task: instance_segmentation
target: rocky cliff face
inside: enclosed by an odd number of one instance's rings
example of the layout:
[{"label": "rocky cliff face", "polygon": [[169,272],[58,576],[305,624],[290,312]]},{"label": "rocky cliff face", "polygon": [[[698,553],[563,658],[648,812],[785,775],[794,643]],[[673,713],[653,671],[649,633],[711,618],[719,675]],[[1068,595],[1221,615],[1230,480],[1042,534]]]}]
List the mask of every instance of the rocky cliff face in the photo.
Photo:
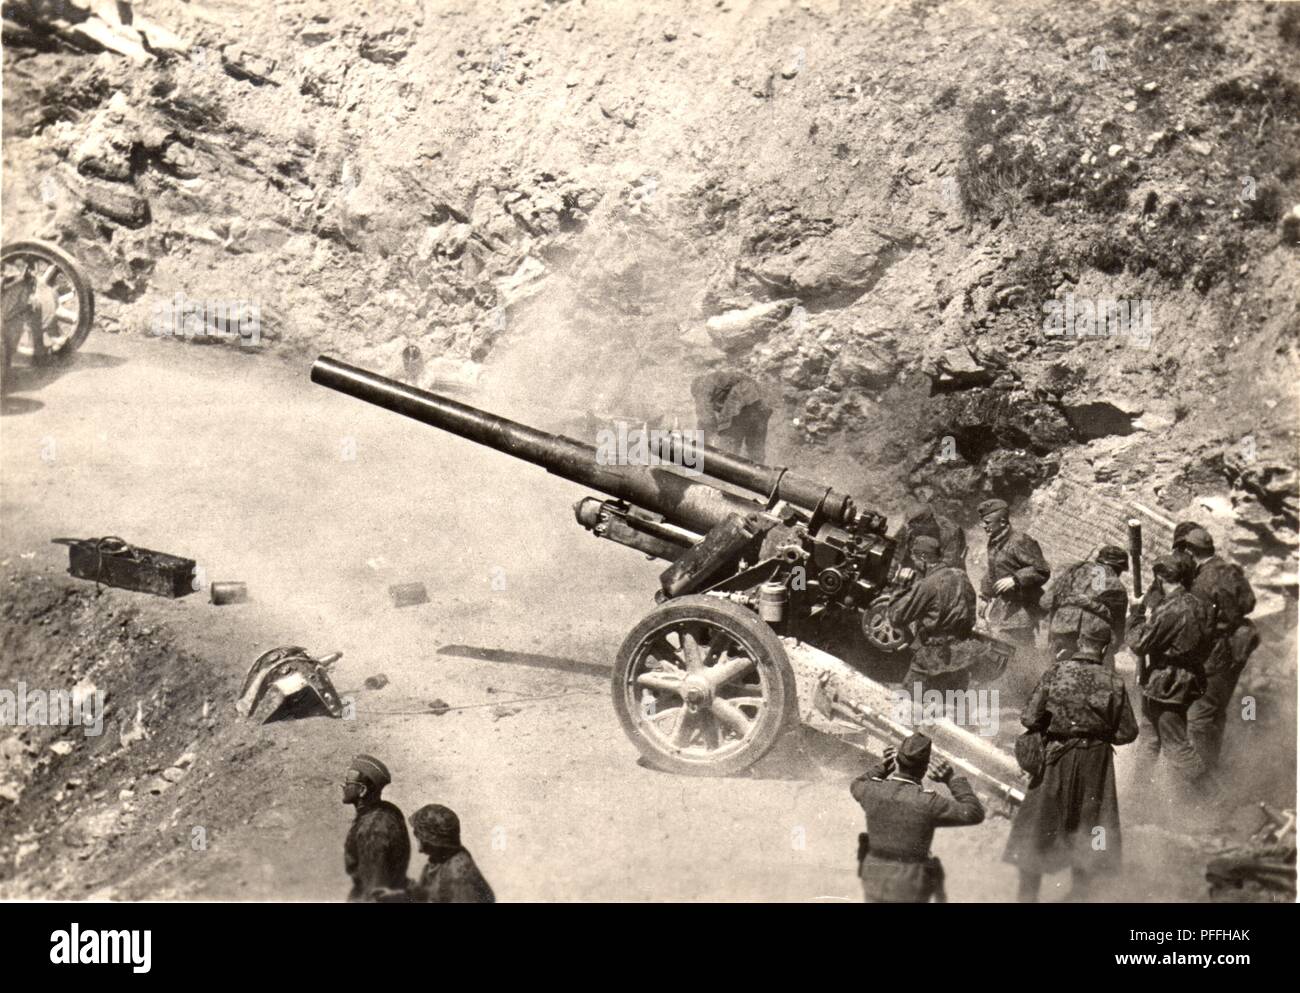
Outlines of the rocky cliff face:
[{"label": "rocky cliff face", "polygon": [[496,404],[553,424],[580,412],[690,418],[689,377],[725,361],[750,369],[771,393],[781,454],[897,510],[907,492],[942,500],[961,516],[986,494],[1025,498],[1060,476],[1210,524],[1275,595],[1295,594],[1297,251],[1300,17],[1285,5],[888,3],[860,4],[724,0],[686,15],[676,3],[378,2],[354,13],[318,0],[275,4],[154,0],[134,6],[184,39],[183,54],[135,59],[70,50],[56,33],[28,32],[5,52],[5,237],[41,233],[73,246],[101,288],[102,332],[155,332],[159,307],[172,299],[258,301],[263,350],[297,357],[323,350],[428,384],[490,383]]}]

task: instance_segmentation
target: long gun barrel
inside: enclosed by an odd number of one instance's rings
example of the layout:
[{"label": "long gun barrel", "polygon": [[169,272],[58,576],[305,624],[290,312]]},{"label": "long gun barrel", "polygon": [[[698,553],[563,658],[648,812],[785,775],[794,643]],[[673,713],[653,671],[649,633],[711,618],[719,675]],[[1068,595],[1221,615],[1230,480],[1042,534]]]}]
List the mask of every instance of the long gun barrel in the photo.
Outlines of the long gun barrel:
[{"label": "long gun barrel", "polygon": [[764,504],[728,493],[664,467],[639,465],[601,465],[596,447],[564,436],[551,434],[322,355],[312,365],[310,377],[314,383],[462,437],[543,468],[553,474],[662,515],[670,523],[703,535],[734,513],[743,515],[763,511]]},{"label": "long gun barrel", "polygon": [[[799,476],[782,467],[768,466],[709,446],[695,446],[701,455],[701,470],[709,476],[761,495],[770,500],[783,500],[807,511],[817,513],[836,525],[853,526],[857,513],[852,497],[825,485]],[[672,432],[659,437],[658,443],[660,456],[670,464],[680,464],[686,454],[686,440],[680,433]]]}]

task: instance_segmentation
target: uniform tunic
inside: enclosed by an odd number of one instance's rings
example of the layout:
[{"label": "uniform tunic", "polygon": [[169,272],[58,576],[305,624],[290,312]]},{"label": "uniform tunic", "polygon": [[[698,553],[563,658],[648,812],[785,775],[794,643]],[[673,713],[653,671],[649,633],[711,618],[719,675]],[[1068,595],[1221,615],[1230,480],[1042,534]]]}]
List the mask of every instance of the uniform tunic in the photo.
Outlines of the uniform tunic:
[{"label": "uniform tunic", "polygon": [[368,902],[374,899],[376,890],[401,890],[407,886],[407,870],[411,849],[404,816],[398,806],[382,800],[375,804],[359,809],[345,841],[345,870],[354,883],[348,898],[349,902]]},{"label": "uniform tunic", "polygon": [[1153,761],[1162,751],[1183,778],[1189,782],[1198,779],[1205,770],[1205,764],[1191,744],[1187,718],[1189,706],[1205,692],[1205,677],[1202,665],[1205,645],[1204,609],[1198,599],[1182,587],[1176,587],[1172,592],[1166,593],[1150,616],[1131,625],[1128,644],[1135,654],[1147,656],[1147,678],[1142,690],[1143,747]]},{"label": "uniform tunic", "polygon": [[1015,815],[1003,858],[1023,871],[1040,875],[1069,867],[1089,874],[1117,870],[1121,861],[1121,837],[1112,746],[1130,743],[1138,736],[1137,724],[1122,677],[1098,663],[1074,659],[1052,664],[1031,695],[1021,718],[1026,729],[1046,734],[1045,768],[1041,781],[1027,790],[1025,799]]},{"label": "uniform tunic", "polygon": [[1111,640],[1108,656],[1113,657],[1114,650],[1123,640],[1128,607],[1128,595],[1118,572],[1110,566],[1096,561],[1084,561],[1070,566],[1053,582],[1048,593],[1048,638],[1053,650],[1053,658],[1061,648],[1073,653],[1080,636]]},{"label": "uniform tunic", "polygon": [[[988,545],[987,571],[982,581],[980,593],[989,603],[987,618],[993,632],[1019,631],[1033,631],[1041,616],[1040,597],[1051,572],[1038,543],[1029,535],[1009,528],[999,539],[990,538]],[[1015,587],[1001,594],[993,592],[997,581],[1006,577],[1015,578]]]},{"label": "uniform tunic", "polygon": [[864,809],[870,838],[869,849],[858,866],[865,897],[868,902],[928,902],[933,897],[942,895],[942,865],[929,854],[935,828],[979,824],[984,818],[984,809],[965,778],[954,775],[949,782],[950,799],[898,773],[885,777],[885,766],[881,765],[854,780],[850,787],[853,797]]},{"label": "uniform tunic", "polygon": [[1231,703],[1240,674],[1259,640],[1258,633],[1247,615],[1255,609],[1255,595],[1241,568],[1214,555],[1198,567],[1192,586],[1192,594],[1197,597],[1206,613],[1207,635],[1207,653],[1205,661],[1206,684],[1204,693],[1188,709],[1188,730],[1193,744],[1206,766],[1216,765],[1221,748],[1227,709]]},{"label": "uniform tunic", "polygon": [[495,903],[494,893],[468,851],[462,847],[457,849],[449,858],[439,861],[429,860],[412,894],[412,902],[433,903]]},{"label": "uniform tunic", "polygon": [[958,657],[956,662],[950,648],[951,642],[969,637],[976,618],[976,594],[964,570],[952,567],[941,567],[927,574],[907,593],[890,606],[891,621],[899,627],[914,625],[920,643],[913,657],[908,678],[940,675],[969,665],[969,657]]},{"label": "uniform tunic", "polygon": [[1197,599],[1185,589],[1179,587],[1166,594],[1148,618],[1132,623],[1128,636],[1128,645],[1135,654],[1147,656],[1147,683],[1141,690],[1146,698],[1160,703],[1185,706],[1200,696],[1204,689],[1203,661],[1205,638],[1204,611]]}]

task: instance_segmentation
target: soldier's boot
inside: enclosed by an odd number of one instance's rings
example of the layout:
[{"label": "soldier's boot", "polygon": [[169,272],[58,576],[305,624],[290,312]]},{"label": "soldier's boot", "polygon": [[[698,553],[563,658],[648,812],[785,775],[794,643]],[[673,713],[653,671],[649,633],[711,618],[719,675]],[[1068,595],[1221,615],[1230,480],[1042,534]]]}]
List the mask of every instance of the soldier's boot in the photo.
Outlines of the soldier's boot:
[{"label": "soldier's boot", "polygon": [[1024,870],[1019,870],[1017,901],[1021,903],[1038,903],[1041,884],[1041,874],[1028,872]]},{"label": "soldier's boot", "polygon": [[1089,898],[1091,882],[1089,875],[1084,871],[1073,867],[1071,874],[1071,890],[1066,898],[1067,902],[1086,902]]}]

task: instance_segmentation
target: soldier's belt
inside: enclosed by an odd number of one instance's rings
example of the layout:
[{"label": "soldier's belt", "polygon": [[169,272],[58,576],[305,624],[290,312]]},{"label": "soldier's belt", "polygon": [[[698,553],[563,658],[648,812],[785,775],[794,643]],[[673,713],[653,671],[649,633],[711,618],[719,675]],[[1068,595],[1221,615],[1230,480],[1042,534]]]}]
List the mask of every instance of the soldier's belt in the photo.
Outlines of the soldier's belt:
[{"label": "soldier's belt", "polygon": [[928,862],[932,857],[928,854],[920,856],[904,854],[879,852],[873,848],[866,853],[866,859],[877,859],[885,861],[908,864],[919,864]]}]

